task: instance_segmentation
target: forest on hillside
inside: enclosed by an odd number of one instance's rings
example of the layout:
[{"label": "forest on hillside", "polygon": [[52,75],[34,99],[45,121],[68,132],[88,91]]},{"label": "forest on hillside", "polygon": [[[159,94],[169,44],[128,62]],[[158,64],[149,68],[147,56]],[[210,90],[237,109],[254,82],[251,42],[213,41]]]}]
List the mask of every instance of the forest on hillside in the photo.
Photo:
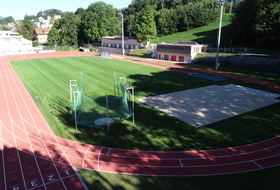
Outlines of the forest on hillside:
[{"label": "forest on hillside", "polygon": [[[54,25],[49,42],[50,45],[56,43],[63,45],[68,44],[74,44],[78,42],[78,44],[100,42],[102,36],[121,36],[121,16],[117,13],[122,13],[124,20],[124,26],[125,36],[131,37],[135,37],[139,42],[146,43],[151,39],[158,36],[169,35],[178,32],[186,31],[198,27],[206,25],[216,20],[219,12],[219,5],[213,0],[184,0],[172,1],[165,0],[163,5],[163,0],[134,0],[128,7],[121,10],[118,10],[111,6],[103,2],[92,3],[87,9],[80,8],[74,13],[66,13],[63,18],[58,20]],[[69,21],[71,21],[71,30],[65,28]],[[56,40],[59,33],[59,41]]]},{"label": "forest on hillside", "polygon": [[[32,34],[35,27],[31,20],[40,16],[45,17],[57,14],[61,14],[62,18],[56,21],[52,29],[49,34],[48,45],[76,45],[97,43],[100,42],[102,37],[107,36],[121,36],[121,31],[122,25],[121,18],[123,15],[125,36],[131,37],[135,37],[139,42],[146,43],[151,39],[176,33],[190,30],[198,27],[207,25],[219,19],[219,13],[221,5],[215,0],[132,0],[131,4],[126,8],[119,10],[108,4],[101,1],[90,4],[87,9],[79,8],[74,12],[64,12],[54,9],[39,12],[36,17],[31,15],[27,15],[22,23],[17,26],[18,31],[28,39],[32,39]],[[233,30],[231,32],[232,38],[242,46],[267,47],[274,47],[278,45],[280,41],[279,33],[280,25],[280,0],[224,0],[224,12],[233,12],[232,23]]]}]

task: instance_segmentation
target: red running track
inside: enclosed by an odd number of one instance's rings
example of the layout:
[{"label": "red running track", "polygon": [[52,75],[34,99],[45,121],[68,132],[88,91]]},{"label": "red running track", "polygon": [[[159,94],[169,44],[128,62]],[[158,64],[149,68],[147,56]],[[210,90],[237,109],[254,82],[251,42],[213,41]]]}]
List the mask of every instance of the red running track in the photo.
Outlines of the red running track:
[{"label": "red running track", "polygon": [[[0,189],[8,190],[33,189],[53,189],[57,190],[64,189],[86,189],[81,178],[74,168],[77,167],[101,171],[118,173],[148,175],[169,176],[187,176],[206,175],[227,174],[261,169],[280,165],[280,135],[267,140],[242,146],[211,150],[187,151],[178,151],[174,152],[162,151],[147,151],[127,150],[91,145],[60,138],[55,135],[32,99],[6,57],[0,57],[0,81],[1,85],[0,90],[0,146],[1,150],[0,163]],[[54,57],[49,54],[47,55],[40,55],[40,59],[45,56]],[[12,59],[21,59],[16,56]],[[31,54],[27,57],[33,58]],[[58,57],[58,53],[54,54]],[[62,54],[59,56],[66,56]]]}]

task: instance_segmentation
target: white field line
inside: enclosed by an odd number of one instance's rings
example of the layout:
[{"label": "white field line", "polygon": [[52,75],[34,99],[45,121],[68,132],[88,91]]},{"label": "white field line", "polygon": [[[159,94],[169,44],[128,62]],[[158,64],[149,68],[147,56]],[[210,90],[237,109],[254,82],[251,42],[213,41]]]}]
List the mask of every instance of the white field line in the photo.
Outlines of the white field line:
[{"label": "white field line", "polygon": [[65,155],[67,156],[65,153],[70,146],[74,143],[74,141],[66,147],[63,152],[62,151],[61,157],[60,157],[58,162],[60,162],[64,154]]},{"label": "white field line", "polygon": [[84,166],[86,157],[88,150],[91,148],[91,144],[87,149],[84,154],[82,165],[83,169],[85,166],[85,164]]},{"label": "white field line", "polygon": [[[27,106],[22,94],[20,90],[19,91],[19,87],[18,84],[14,81],[15,85],[16,83],[17,90],[18,90],[20,95],[22,99],[22,101],[25,105],[27,109],[27,110],[31,117],[34,123],[35,123],[34,120],[34,119],[28,107]],[[59,177],[61,179],[61,176],[56,165],[55,166],[54,162],[52,162],[55,169],[57,173],[57,174]],[[63,185],[65,189],[67,189],[65,185],[63,180],[62,179],[61,182]],[[43,142],[43,143],[46,148],[46,150],[47,150],[47,147],[44,141]],[[21,86],[25,89],[24,85],[21,82]],[[47,153],[48,151],[48,153],[50,157],[51,158],[52,158],[48,150]],[[10,63],[8,61],[9,66],[12,67]],[[41,134],[38,132],[41,137],[42,138]],[[16,74],[14,70],[13,70],[15,74]],[[10,73],[11,75],[11,70]],[[12,89],[11,91],[13,92]],[[26,184],[25,187],[26,189]],[[14,78],[12,79],[14,80]],[[29,94],[28,92],[27,94]],[[29,98],[31,98],[30,96]],[[11,118],[11,115],[10,116]]]},{"label": "white field line", "polygon": [[[24,127],[23,131],[24,131],[26,135],[28,140],[28,144],[29,144],[33,154],[34,154],[34,150],[32,146],[31,145],[30,139],[27,133],[26,128],[22,119],[21,113],[20,112],[19,107],[14,95],[14,93],[11,89],[11,91],[13,95],[13,101],[15,102],[17,109],[19,115],[21,119],[22,125]],[[43,183],[44,184],[45,182],[42,174],[37,160],[34,155],[33,155],[37,168],[37,169],[39,172],[41,179]],[[12,120],[12,123],[16,126],[18,125]],[[7,80],[9,84],[10,87],[10,81],[7,77]],[[12,79],[14,83],[16,83],[14,79],[14,78]],[[18,128],[22,129],[23,128],[18,126]],[[44,185],[45,190],[46,188],[46,186]],[[9,63],[8,61],[7,66]],[[19,90],[18,87],[17,90]],[[15,114],[14,112],[13,114]]]},{"label": "white field line", "polygon": [[[9,116],[10,120],[10,125],[11,127],[14,140],[17,154],[18,158],[17,162],[18,161],[19,162],[21,173],[23,179],[23,183],[26,190],[27,188],[26,184],[23,170],[21,161],[19,153],[16,139],[14,131],[14,129],[11,118],[12,118],[11,115],[10,111],[9,106],[7,95],[6,89],[4,88],[3,89],[4,93],[5,101],[7,108],[7,112]],[[14,97],[13,91],[11,89],[12,89],[11,87],[10,82],[11,81],[7,80],[9,85],[10,90],[11,90],[13,97]],[[1,64],[2,68],[4,68],[4,64],[6,65],[5,59]],[[7,72],[5,69],[4,72],[7,78]],[[2,81],[2,87],[4,87],[3,81],[4,80],[0,80]]]},{"label": "white field line", "polygon": [[[104,155],[106,155],[111,157],[126,158],[140,159],[157,160],[177,160],[179,159],[180,161],[185,160],[194,160],[207,159],[211,159],[227,157],[232,156],[246,155],[247,154],[254,153],[262,151],[267,151],[271,148],[280,147],[280,145],[273,145],[275,146],[268,147],[266,148],[253,151],[244,153],[229,155],[217,156],[213,157],[199,158],[185,158],[181,157],[177,158],[159,158],[141,157],[133,157],[125,156],[111,155],[107,154],[108,152],[108,150],[106,154],[101,154],[101,149],[105,148],[103,146],[99,151],[99,153],[93,152],[93,154]],[[269,158],[280,155],[280,154],[270,156],[256,159],[254,159],[254,161],[258,160],[262,160],[268,158]],[[54,153],[58,153],[57,152],[46,149],[43,148],[36,145],[32,145],[44,150]],[[69,155],[67,156],[71,157],[83,160],[82,159],[81,157],[76,157]],[[96,161],[103,163],[113,163],[111,162],[106,162],[100,161],[99,159]],[[18,139],[22,140],[24,142],[28,143],[28,142],[18,137]],[[86,159],[85,160],[95,161],[97,160]],[[248,161],[242,161],[244,162],[248,162],[253,160],[246,160]],[[78,150],[78,149],[68,148],[71,149],[79,151]],[[3,128],[7,129],[2,123]],[[197,166],[192,166],[195,167],[199,167],[199,165]],[[237,162],[235,163],[243,163],[241,162]],[[40,157],[36,155],[34,155],[37,157]],[[233,163],[229,163],[231,164],[233,164],[236,162]],[[9,133],[13,134],[10,132],[9,132]],[[47,140],[46,142],[48,142]],[[116,164],[118,164],[117,162]],[[152,165],[151,167],[153,167]],[[164,165],[163,167],[165,167]],[[166,167],[168,167],[167,165]]]},{"label": "white field line", "polygon": [[[6,170],[4,160],[4,147],[2,133],[2,122],[0,117],[0,132],[1,146],[2,153],[1,154],[2,158],[2,162],[3,172],[4,184],[5,190],[7,190],[6,177]],[[0,75],[1,77],[1,72]]]},{"label": "white field line", "polygon": [[104,147],[102,147],[99,152],[98,157],[98,169],[100,172],[100,154],[103,148]]},{"label": "white field line", "polygon": [[[42,120],[44,121],[45,125],[49,130],[53,137],[57,143],[56,145],[60,147],[60,148],[63,153],[63,149],[57,139],[55,134],[53,132],[51,128],[48,124],[46,120],[43,116],[41,112],[38,108],[31,96],[25,87],[21,80],[18,80],[21,82],[19,82],[22,88],[26,93],[28,97],[29,98],[30,98],[33,104],[34,108],[36,108],[36,110],[40,115]],[[33,122],[35,124],[34,120],[31,113],[30,112],[29,107],[27,106],[25,101],[22,95],[21,91],[19,91],[23,101],[28,111],[29,112]],[[18,78],[19,79],[20,79],[16,72],[15,71],[12,67],[8,60],[7,60],[14,73]],[[40,131],[36,125],[35,125],[37,130],[40,135],[41,139],[43,139],[41,133],[40,134],[41,129]],[[71,162],[67,156],[66,157],[69,163],[71,163]],[[58,175],[61,177],[59,172],[58,171]],[[18,85],[17,83],[17,87],[18,89]],[[45,145],[45,141],[43,141],[44,143]],[[64,181],[63,184],[64,186]]]},{"label": "white field line", "polygon": [[[277,135],[277,136],[257,142],[249,144],[243,145],[232,147],[216,149],[204,150],[199,150],[183,151],[149,151],[141,150],[141,152],[154,153],[178,153],[195,152],[208,152],[220,150],[227,150],[241,148],[250,146],[250,147],[254,146],[258,144],[261,144],[268,141],[278,138],[280,139],[280,135]],[[122,150],[122,151],[125,149],[116,148],[112,148],[115,150]],[[131,150],[126,150],[129,151]],[[140,152],[139,150],[138,152]]]},{"label": "white field line", "polygon": [[[126,166],[134,166],[138,167],[153,168],[170,168],[177,169],[175,168],[180,168],[183,166],[156,166],[144,165],[128,164],[116,163],[100,161],[92,160],[88,159],[86,160],[93,161],[107,164],[106,163],[119,165]],[[184,166],[182,167],[189,168],[206,167],[226,166],[231,165],[246,163],[252,163],[252,160],[247,160],[249,161],[237,162],[225,164],[207,165],[188,166]],[[48,159],[35,155],[36,157],[44,159],[48,161],[52,161]],[[272,155],[274,156],[265,157],[267,158],[263,158],[261,159],[271,158],[279,155]],[[3,141],[12,146],[14,146],[13,145],[9,143],[4,140]],[[30,152],[27,152],[23,150],[20,150],[26,153],[31,154]],[[64,165],[68,165],[70,164],[60,163]],[[280,165],[280,163],[276,165],[274,166]],[[59,163],[55,161],[54,161],[52,162]],[[229,172],[232,173],[237,173],[235,172]],[[208,175],[212,175],[214,174],[210,174]],[[250,169],[249,171],[251,171]]]}]

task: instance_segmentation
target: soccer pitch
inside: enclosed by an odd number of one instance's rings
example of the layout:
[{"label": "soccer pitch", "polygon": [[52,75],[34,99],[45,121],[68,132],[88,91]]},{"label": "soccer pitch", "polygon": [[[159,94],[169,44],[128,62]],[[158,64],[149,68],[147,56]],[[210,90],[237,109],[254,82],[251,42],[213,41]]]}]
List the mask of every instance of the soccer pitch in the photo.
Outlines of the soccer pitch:
[{"label": "soccer pitch", "polygon": [[112,95],[114,90],[114,70],[118,76],[125,77],[130,81],[135,89],[135,99],[139,98],[201,87],[211,85],[222,85],[232,83],[250,86],[251,84],[238,80],[215,82],[195,78],[182,74],[122,61],[95,56],[87,56],[85,57],[69,57],[12,61],[12,65],[18,74],[39,108],[56,134],[62,137],[91,144],[119,148],[130,149],[153,150],[191,150],[221,148],[246,144],[269,138],[278,135],[280,131],[279,123],[280,119],[279,103],[273,105],[240,115],[198,128],[195,128],[188,124],[140,102],[136,101],[135,110],[135,124],[129,119],[120,124],[111,126],[109,136],[106,128],[98,129],[79,126],[76,131],[74,125],[71,113],[69,91],[69,80],[80,80],[81,72],[83,75],[84,91],[87,96],[94,97],[104,96],[105,93]]}]

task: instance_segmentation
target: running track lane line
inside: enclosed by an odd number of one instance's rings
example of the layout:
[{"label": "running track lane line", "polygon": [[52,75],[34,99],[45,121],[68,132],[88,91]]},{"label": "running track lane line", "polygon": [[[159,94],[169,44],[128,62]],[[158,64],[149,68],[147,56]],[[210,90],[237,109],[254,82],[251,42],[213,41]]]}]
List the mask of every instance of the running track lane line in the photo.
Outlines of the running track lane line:
[{"label": "running track lane line", "polygon": [[[115,150],[116,154],[122,154],[123,152],[118,149],[113,149],[107,148],[111,150],[110,151],[106,151],[106,154],[98,154],[99,158],[99,164],[102,164],[102,171],[107,171],[103,169],[105,168],[112,164],[114,170],[110,169],[108,169],[108,171],[113,172],[119,172],[121,168],[114,168],[117,167],[115,165],[119,166],[119,165],[123,166],[124,173],[128,172],[127,167],[132,168],[131,171],[135,173],[133,174],[138,174],[134,172],[138,170],[140,175],[141,174],[152,175],[158,175],[155,173],[150,172],[153,171],[164,171],[160,168],[168,168],[164,170],[168,173],[173,173],[173,175],[186,175],[185,171],[183,170],[180,172],[178,169],[178,173],[170,171],[175,169],[175,167],[173,168],[169,166],[158,167],[157,165],[148,167],[145,165],[140,165],[143,166],[142,168],[136,164],[132,165],[131,164],[127,164],[126,161],[121,161],[121,163],[107,162],[107,159],[111,160],[112,158],[108,158],[114,151]],[[79,159],[85,161],[85,157],[87,162],[96,162],[96,152],[98,149],[100,153],[101,151],[100,147],[96,146],[87,145],[80,143],[75,142],[77,143],[73,144],[77,147],[72,150],[72,148],[68,146],[65,147],[69,147],[66,152],[73,150],[71,151],[77,151],[82,147],[87,146],[88,152],[87,150],[87,155],[84,154],[82,158]],[[146,158],[141,157],[147,153],[147,151],[143,151],[123,150],[127,152],[129,151],[131,155],[132,154],[138,154],[138,160],[144,159],[144,162]],[[204,170],[209,170],[209,168],[205,167],[201,166],[193,166],[193,168],[201,168]],[[219,166],[223,168],[226,165],[222,164],[217,164],[219,165],[212,164],[212,167],[217,167]],[[250,167],[256,167],[256,164],[253,163],[254,159],[253,161],[247,163],[250,163]],[[202,174],[197,174],[190,172],[189,176],[190,175],[204,175]],[[64,140],[67,141],[69,144],[73,142],[68,140]],[[185,151],[188,153],[193,153],[193,151]],[[58,141],[63,140],[62,138],[58,138]],[[273,156],[270,156],[269,158],[273,158]],[[168,152],[167,152],[163,154],[168,154]],[[222,149],[225,150],[230,150],[228,149]],[[80,153],[83,154],[82,150]],[[265,157],[264,159],[268,158],[268,157]],[[229,163],[228,165],[233,165]],[[139,171],[140,168],[141,168],[141,171]],[[210,174],[205,174],[208,175],[212,175]],[[234,147],[230,149],[234,149]],[[238,149],[236,152],[238,153]],[[242,164],[246,163],[248,162],[245,162]],[[218,149],[217,152],[219,151]],[[109,152],[110,154],[107,153]],[[69,157],[71,156],[70,154]],[[72,156],[71,159],[73,158]],[[178,163],[178,158],[177,161]],[[155,169],[158,168],[160,169]],[[143,172],[146,171],[148,172]]]},{"label": "running track lane line", "polygon": [[[61,174],[58,171],[57,167],[53,164],[54,168],[55,169],[57,174],[59,178],[61,178]],[[52,130],[48,130],[50,131],[50,135],[48,136],[52,136],[54,139],[54,141],[57,141],[56,137],[53,133]],[[37,124],[35,128],[39,133],[39,137],[40,135],[41,139],[43,139],[41,131],[37,128]],[[41,115],[38,115],[42,117],[40,118],[43,118],[43,122],[47,125],[47,122],[45,120],[40,113],[40,112],[38,113]],[[44,139],[42,142],[43,142],[44,146],[45,146],[47,150],[48,148],[46,146]],[[67,189],[63,181],[62,179],[61,181],[63,186]],[[35,118],[35,119],[31,116],[32,121],[35,123],[35,121],[34,120],[38,118]],[[62,147],[58,144],[58,147],[60,147],[60,150],[63,151]],[[26,105],[25,99],[23,97],[22,99],[25,104]],[[25,92],[26,92],[28,96],[29,95],[27,91],[26,90],[25,88]],[[22,91],[19,91],[19,93],[20,95]],[[26,106],[27,110],[29,111],[28,107]],[[35,105],[34,101],[33,103],[32,101],[33,105]],[[48,127],[44,127],[50,129],[49,126]],[[53,160],[50,156],[50,155],[49,153],[49,157]],[[25,110],[26,109],[23,109],[23,113]],[[65,159],[69,161],[71,160],[68,160],[68,158]],[[20,83],[21,83],[20,79],[19,82]],[[17,76],[16,72],[15,75]],[[36,106],[35,109],[36,107],[38,111],[38,109]],[[56,154],[55,154],[56,156],[58,155]],[[63,155],[64,154],[60,155],[63,156]],[[72,170],[74,169],[72,168],[71,168]],[[29,97],[31,98],[30,95]],[[49,152],[51,152],[50,150]]]},{"label": "running track lane line", "polygon": [[[47,183],[47,188],[43,188],[46,189],[77,189],[75,185],[71,187],[68,185],[63,184],[66,183],[63,181],[68,181],[69,184],[73,184],[74,183],[69,183],[69,178],[73,179],[73,177],[75,178],[79,178],[76,174],[74,175],[62,177],[62,176],[57,170],[58,167],[55,164],[55,163],[50,160],[49,159],[49,163],[55,173],[47,174],[49,175],[44,177],[50,182],[42,184],[44,187]],[[25,180],[24,179],[24,183],[20,182],[15,184],[13,181],[14,179],[18,179],[26,177],[26,178],[30,176],[26,175],[22,175],[24,176],[17,176],[11,177],[9,180],[6,176],[5,182],[6,186],[2,189],[11,189],[9,188],[18,189],[16,188],[24,189],[29,189],[30,184],[33,188],[40,188],[42,185],[38,184],[36,180],[31,181]],[[20,164],[25,164],[20,161],[24,159],[20,156],[21,152],[18,148],[16,144],[16,143],[19,139],[18,137],[13,130],[13,128],[17,124],[13,125],[14,123],[15,122],[11,122],[11,124],[7,123],[9,128],[6,132],[12,131],[12,135],[14,135],[14,140],[11,145],[7,141],[3,147],[2,152],[4,156],[6,151],[7,152],[5,147],[15,147],[15,151],[16,149],[18,153],[19,152],[17,159],[14,159],[15,161],[18,160]],[[3,76],[2,72],[3,73],[7,74],[10,70],[15,71],[12,69],[5,69],[4,66],[7,65],[11,66],[8,61],[5,63],[2,58],[1,63],[1,80],[3,83],[3,79],[7,79],[7,82],[4,83],[10,86],[5,88],[8,89],[12,89],[12,87],[16,94],[16,92],[14,86],[9,83],[13,82],[14,76]],[[10,98],[10,100],[6,101],[6,100],[3,102],[7,103],[13,103],[15,106],[12,107],[17,107],[17,103],[14,98]],[[13,115],[9,115],[1,113],[0,118],[10,118],[14,116],[14,112]],[[7,91],[7,96],[5,93],[5,97],[14,97],[14,96],[13,92],[9,94]],[[1,141],[1,142],[5,142],[5,138],[2,134]],[[15,118],[19,119],[21,115],[20,113],[19,115]],[[38,172],[38,168],[37,170],[35,169],[33,173]],[[6,163],[11,161],[6,159]],[[3,173],[3,175],[7,176],[7,173]],[[54,177],[56,175],[60,177],[54,178]],[[16,122],[20,123],[20,120],[16,121]],[[3,161],[4,163],[5,159],[3,156]],[[23,188],[21,184],[25,185],[24,186]],[[3,129],[3,125],[0,128]],[[45,168],[41,168],[42,171]],[[2,129],[1,133],[4,131]],[[79,188],[82,189],[86,189],[84,188]],[[82,187],[82,185],[78,186]],[[30,167],[26,168],[29,169]],[[26,160],[25,163],[27,162]]]},{"label": "running track lane line", "polygon": [[[12,92],[12,96],[14,99],[14,101],[10,101],[10,103],[13,103],[14,102],[18,111],[19,115],[20,117],[21,115],[21,114],[19,110],[19,107],[20,103],[18,106],[16,99],[15,101],[15,96],[13,91],[10,92]],[[17,88],[17,85],[13,85],[9,82],[15,82],[12,80],[7,80],[7,84],[8,82],[10,89],[12,86],[16,86]],[[34,186],[35,184],[38,185],[36,184],[38,183],[34,183],[34,180],[30,179],[32,180],[28,180],[31,181],[31,186]],[[21,96],[21,92],[19,90],[19,93],[16,93],[15,89],[14,91],[15,91],[16,94],[20,94]],[[40,176],[42,176],[41,171],[42,170],[39,170]],[[45,184],[44,178],[43,180],[42,178],[43,184]],[[63,183],[64,188],[66,189],[65,185]],[[9,78],[13,79],[15,78],[11,77]],[[16,114],[13,114],[13,116],[16,116]],[[14,118],[18,120],[20,119],[18,118]],[[18,149],[19,149],[19,147],[15,147]],[[31,147],[26,147],[27,149]],[[29,181],[25,179],[24,181]],[[29,175],[24,175],[27,176],[29,177]],[[11,117],[12,116],[8,117],[11,118]],[[38,163],[37,160],[36,163]],[[7,70],[9,70],[8,68]],[[7,100],[6,102],[8,102]],[[14,136],[16,136],[15,134]],[[22,136],[21,134],[20,136]],[[35,173],[34,171],[33,173]],[[37,182],[37,178],[36,181]],[[27,188],[26,186],[25,188]],[[21,144],[22,146],[22,143]],[[21,161],[20,162],[21,164]],[[45,188],[46,190],[46,187]]]}]

